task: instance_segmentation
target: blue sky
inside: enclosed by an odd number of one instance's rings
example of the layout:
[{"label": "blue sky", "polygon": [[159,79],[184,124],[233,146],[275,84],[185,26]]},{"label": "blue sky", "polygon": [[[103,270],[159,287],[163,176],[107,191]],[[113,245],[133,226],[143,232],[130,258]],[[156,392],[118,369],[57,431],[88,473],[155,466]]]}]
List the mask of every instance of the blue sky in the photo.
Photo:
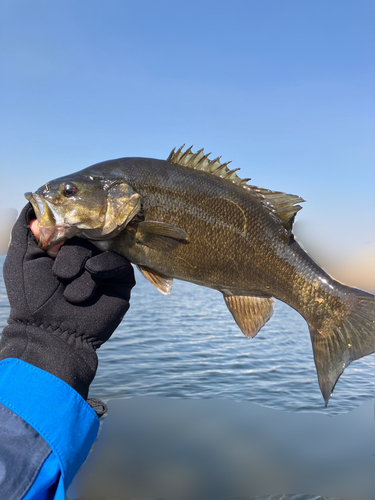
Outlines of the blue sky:
[{"label": "blue sky", "polygon": [[23,193],[37,188],[47,181],[103,160],[124,156],[142,156],[166,158],[173,147],[185,143],[232,161],[243,177],[251,177],[254,185],[300,195],[307,200],[297,219],[296,232],[305,247],[333,275],[344,282],[374,290],[374,196],[375,122],[374,115],[375,7],[372,1],[319,0],[175,1],[15,0],[0,0],[0,160],[2,176],[1,206],[19,209],[24,205]]}]

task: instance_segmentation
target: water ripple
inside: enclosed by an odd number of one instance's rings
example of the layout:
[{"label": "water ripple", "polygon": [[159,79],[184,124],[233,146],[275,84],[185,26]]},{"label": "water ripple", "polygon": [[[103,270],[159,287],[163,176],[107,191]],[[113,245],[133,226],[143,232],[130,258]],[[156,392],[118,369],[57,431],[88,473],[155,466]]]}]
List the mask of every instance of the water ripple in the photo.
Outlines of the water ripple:
[{"label": "water ripple", "polygon": [[[131,306],[123,321],[111,339],[98,351],[99,367],[97,375],[91,386],[90,395],[104,400],[135,396],[163,396],[183,398],[224,398],[239,401],[246,400],[277,409],[292,411],[310,411],[327,413],[332,415],[349,411],[365,401],[374,398],[374,355],[368,356],[351,364],[340,378],[327,409],[325,408],[318,385],[308,328],[306,323],[300,315],[283,303],[277,302],[274,315],[253,340],[245,338],[234,322],[219,292],[177,281],[170,296],[164,297],[137,273],[137,284],[132,293]],[[1,276],[0,287],[0,327],[5,327],[9,311],[4,284]]]}]

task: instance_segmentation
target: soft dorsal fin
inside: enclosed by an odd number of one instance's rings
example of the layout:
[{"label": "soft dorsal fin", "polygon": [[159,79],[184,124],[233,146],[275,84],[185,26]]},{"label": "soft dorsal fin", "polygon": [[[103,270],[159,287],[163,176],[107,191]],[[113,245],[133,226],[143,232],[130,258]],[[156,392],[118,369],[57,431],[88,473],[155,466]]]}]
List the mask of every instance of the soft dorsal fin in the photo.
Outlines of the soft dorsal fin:
[{"label": "soft dorsal fin", "polygon": [[264,207],[279,218],[286,229],[291,230],[297,212],[303,208],[299,205],[294,205],[297,203],[306,201],[304,199],[298,196],[270,190],[249,185],[243,186],[250,191],[253,196],[257,197]]},{"label": "soft dorsal fin", "polygon": [[264,325],[272,316],[275,304],[275,300],[271,297],[267,298],[250,296],[233,296],[224,294],[224,299],[227,306],[237,324],[246,337],[254,337]]},{"label": "soft dorsal fin", "polygon": [[303,207],[295,204],[306,201],[298,196],[269,190],[246,184],[250,179],[242,179],[235,174],[239,169],[230,170],[227,166],[230,162],[220,163],[221,156],[211,161],[208,157],[212,153],[204,154],[203,148],[195,153],[192,152],[192,146],[184,152],[182,151],[185,145],[183,145],[176,151],[172,150],[167,160],[174,164],[188,167],[207,172],[232,182],[237,185],[243,187],[256,197],[261,204],[278,218],[287,230],[291,230],[295,215]]}]

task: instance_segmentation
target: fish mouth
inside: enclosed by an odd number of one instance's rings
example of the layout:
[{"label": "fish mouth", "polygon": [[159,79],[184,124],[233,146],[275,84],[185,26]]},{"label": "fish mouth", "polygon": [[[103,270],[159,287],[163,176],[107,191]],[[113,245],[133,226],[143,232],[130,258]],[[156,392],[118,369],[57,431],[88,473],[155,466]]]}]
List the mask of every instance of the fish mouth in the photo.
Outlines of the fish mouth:
[{"label": "fish mouth", "polygon": [[67,233],[69,230],[56,214],[48,202],[41,196],[35,193],[28,192],[23,196],[31,203],[38,221],[39,233],[39,240],[38,244],[39,248],[46,250],[68,239]]}]

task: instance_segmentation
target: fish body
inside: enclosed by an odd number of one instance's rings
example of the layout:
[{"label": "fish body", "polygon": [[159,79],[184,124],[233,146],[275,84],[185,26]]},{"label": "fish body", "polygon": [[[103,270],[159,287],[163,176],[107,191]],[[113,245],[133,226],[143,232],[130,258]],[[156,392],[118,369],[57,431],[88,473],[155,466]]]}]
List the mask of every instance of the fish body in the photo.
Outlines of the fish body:
[{"label": "fish body", "polygon": [[26,197],[33,203],[42,235],[41,246],[45,248],[75,235],[90,239],[102,250],[113,250],[125,256],[164,294],[170,293],[174,278],[219,290],[238,325],[246,336],[253,337],[272,316],[276,297],[302,314],[309,326],[319,383],[326,404],[341,373],[350,362],[374,351],[374,298],[372,294],[346,286],[334,280],[317,265],[299,245],[292,234],[292,224],[302,198],[248,185],[217,159],[212,161],[202,151],[172,151],[167,161],[147,158],[125,158],[103,162],[51,182]]}]

